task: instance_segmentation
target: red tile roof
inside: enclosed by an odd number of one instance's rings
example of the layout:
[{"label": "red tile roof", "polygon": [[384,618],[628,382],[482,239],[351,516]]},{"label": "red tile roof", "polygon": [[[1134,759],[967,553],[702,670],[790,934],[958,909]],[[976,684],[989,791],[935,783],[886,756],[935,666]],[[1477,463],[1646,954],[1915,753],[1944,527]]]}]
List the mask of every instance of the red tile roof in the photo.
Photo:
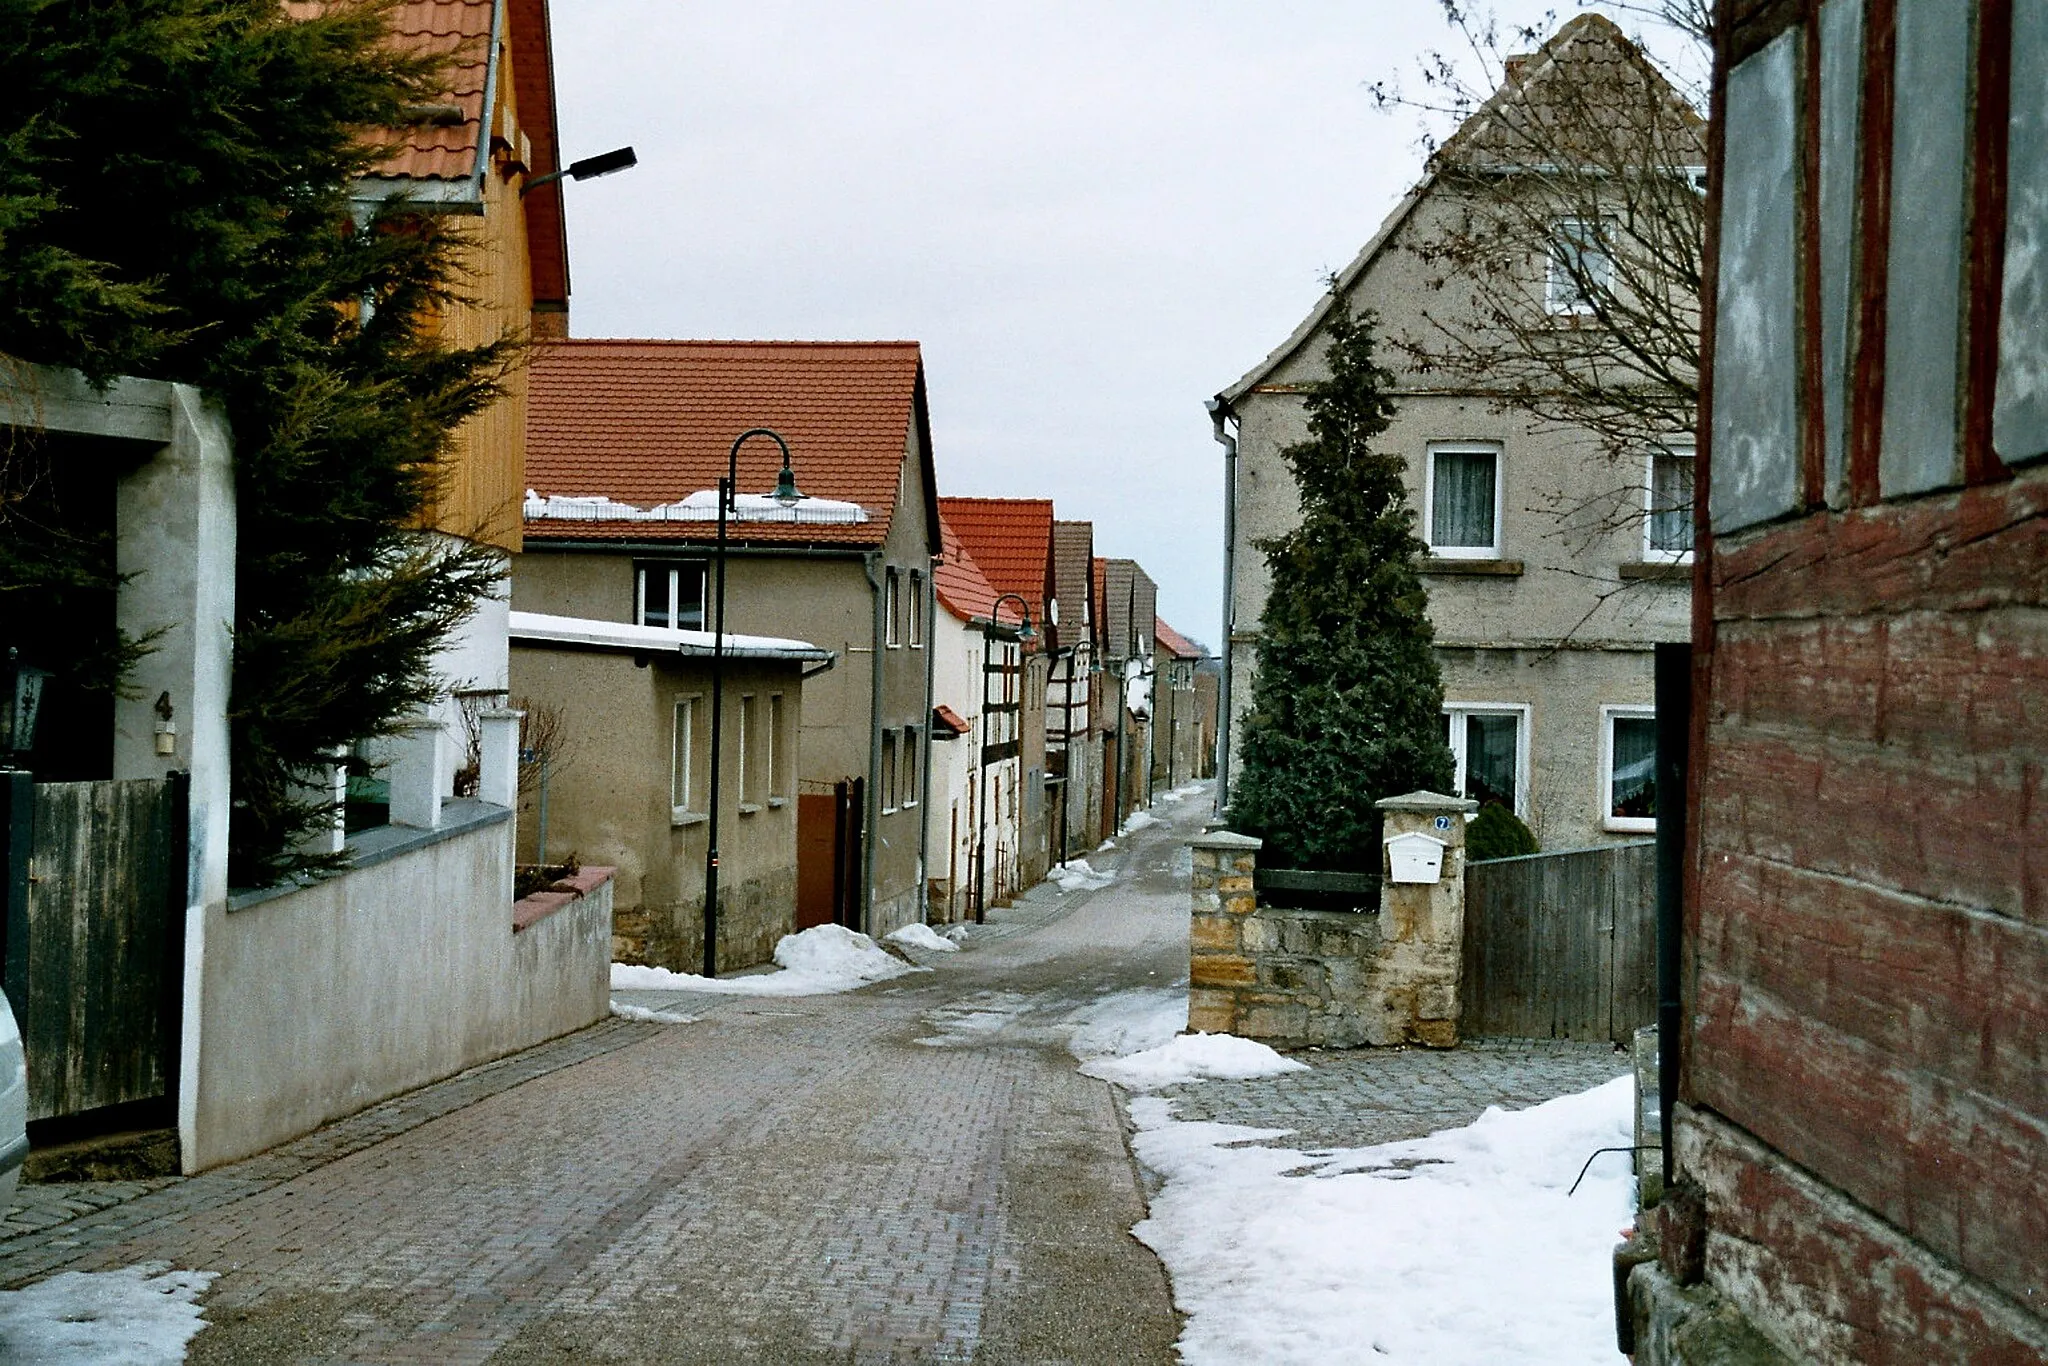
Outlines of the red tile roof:
[{"label": "red tile roof", "polygon": [[[399,144],[396,153],[373,174],[382,177],[428,180],[465,180],[476,175],[485,117],[484,101],[490,62],[494,0],[407,0],[392,10],[392,30],[397,43],[411,53],[447,55],[446,86],[437,99],[454,107],[459,116],[444,122],[423,122],[389,132],[388,137]],[[318,6],[299,0],[287,7],[294,13],[309,13]]]},{"label": "red tile roof", "polygon": [[[924,488],[934,485],[920,352],[917,342],[795,342],[564,340],[542,346],[531,363],[526,463],[528,485],[543,496],[603,496],[645,509],[713,488],[726,471],[729,446],[740,433],[756,426],[771,427],[789,441],[796,484],[809,496],[858,502],[869,515],[864,524],[734,523],[728,534],[743,542],[877,546],[885,540],[895,513],[906,454],[914,444],[922,452]],[[603,522],[530,519],[523,524],[527,540],[706,540],[716,533],[709,522]],[[776,481],[781,458],[773,442],[759,437],[741,449],[738,487],[742,493],[765,493]],[[906,510],[923,518],[930,545],[938,549],[937,512],[928,506]]]},{"label": "red tile roof", "polygon": [[1190,659],[1199,659],[1203,657],[1202,650],[1160,618],[1155,617],[1155,638],[1157,643],[1177,658]]},{"label": "red tile roof", "polygon": [[1052,540],[1053,502],[1048,499],[1017,499],[946,497],[939,500],[943,517],[950,523],[997,593],[1016,593],[1028,602],[1034,624],[1044,622]]},{"label": "red tile roof", "polygon": [[971,732],[972,726],[953,709],[941,703],[933,708],[934,725],[933,730],[935,738],[943,738],[936,735],[941,725],[955,736],[963,736]]},{"label": "red tile roof", "polygon": [[[509,0],[507,17],[512,55],[514,93],[520,125],[531,143],[528,179],[560,169],[560,155],[548,0]],[[562,181],[540,186],[521,199],[526,218],[533,299],[539,304],[566,304],[570,291]]]},{"label": "red tile roof", "polygon": [[[942,514],[940,519],[943,542],[943,559],[933,568],[933,587],[939,602],[962,621],[972,623],[989,621],[997,603],[999,590],[992,586],[974,558],[964,547],[951,522]],[[1014,602],[1004,602],[994,619],[1005,625],[1016,625],[1021,619]]]}]

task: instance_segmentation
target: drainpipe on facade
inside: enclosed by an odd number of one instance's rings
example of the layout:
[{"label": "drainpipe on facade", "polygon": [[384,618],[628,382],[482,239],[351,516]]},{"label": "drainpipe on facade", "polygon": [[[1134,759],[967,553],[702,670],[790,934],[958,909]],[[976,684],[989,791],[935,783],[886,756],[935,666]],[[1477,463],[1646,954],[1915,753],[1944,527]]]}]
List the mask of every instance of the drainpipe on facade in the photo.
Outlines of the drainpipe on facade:
[{"label": "drainpipe on facade", "polygon": [[1218,686],[1219,726],[1217,745],[1217,775],[1214,810],[1221,817],[1229,801],[1232,718],[1231,687],[1233,674],[1234,602],[1234,553],[1238,443],[1225,424],[1235,416],[1220,395],[1205,404],[1212,420],[1214,439],[1224,447],[1225,469],[1224,575],[1222,625],[1222,671]]},{"label": "drainpipe on facade", "polygon": [[923,594],[923,625],[921,638],[926,658],[925,687],[920,733],[923,739],[921,750],[920,804],[918,878],[918,901],[923,922],[930,923],[929,881],[929,846],[930,826],[934,811],[931,783],[933,742],[932,719],[934,709],[937,596],[932,561],[928,559]]},{"label": "drainpipe on facade", "polygon": [[875,551],[863,555],[863,564],[873,601],[871,645],[871,698],[868,775],[866,785],[862,858],[862,884],[859,895],[857,928],[864,933],[871,931],[875,848],[879,833],[883,687],[883,665],[886,647],[885,630],[886,599],[881,552]]}]

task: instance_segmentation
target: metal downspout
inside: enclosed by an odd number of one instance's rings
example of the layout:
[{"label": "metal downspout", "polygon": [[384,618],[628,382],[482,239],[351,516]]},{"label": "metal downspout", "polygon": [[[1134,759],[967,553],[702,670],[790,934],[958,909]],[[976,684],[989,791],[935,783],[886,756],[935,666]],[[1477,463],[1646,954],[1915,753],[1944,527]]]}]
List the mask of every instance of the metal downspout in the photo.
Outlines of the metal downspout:
[{"label": "metal downspout", "polygon": [[919,870],[918,900],[921,920],[930,922],[930,871],[929,850],[931,821],[936,809],[932,799],[933,738],[932,719],[934,709],[936,640],[936,601],[935,576],[927,560],[928,568],[923,583],[923,622],[921,638],[926,658],[924,699],[919,731],[922,736],[920,785]]},{"label": "metal downspout", "polygon": [[886,597],[879,550],[863,555],[863,567],[870,585],[873,604],[871,646],[871,694],[868,774],[866,785],[862,858],[862,884],[859,896],[859,928],[863,933],[871,931],[875,850],[879,829],[883,686],[882,676],[886,645],[885,636]]},{"label": "metal downspout", "polygon": [[1226,402],[1218,396],[1205,404],[1212,420],[1214,439],[1223,446],[1225,459],[1224,522],[1224,553],[1222,671],[1218,689],[1219,719],[1216,765],[1215,813],[1220,816],[1228,806],[1231,776],[1232,682],[1234,671],[1234,553],[1236,529],[1236,495],[1238,452],[1238,440],[1225,425],[1234,415]]}]

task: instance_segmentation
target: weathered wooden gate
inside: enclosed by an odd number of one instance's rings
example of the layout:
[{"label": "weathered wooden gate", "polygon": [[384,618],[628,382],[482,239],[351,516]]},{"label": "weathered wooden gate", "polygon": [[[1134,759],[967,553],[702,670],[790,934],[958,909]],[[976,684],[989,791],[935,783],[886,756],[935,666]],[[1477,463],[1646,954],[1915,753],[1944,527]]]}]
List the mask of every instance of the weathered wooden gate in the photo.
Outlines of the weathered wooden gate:
[{"label": "weathered wooden gate", "polygon": [[1467,864],[1460,1032],[1468,1037],[1560,1038],[1628,1043],[1637,1027],[1655,1023],[1655,843],[1646,841]]},{"label": "weathered wooden gate", "polygon": [[112,1105],[161,1099],[174,1093],[182,981],[186,780],[181,773],[166,779],[34,784],[25,924],[11,924],[6,939],[5,981],[23,1033],[31,1120],[71,1115]]}]

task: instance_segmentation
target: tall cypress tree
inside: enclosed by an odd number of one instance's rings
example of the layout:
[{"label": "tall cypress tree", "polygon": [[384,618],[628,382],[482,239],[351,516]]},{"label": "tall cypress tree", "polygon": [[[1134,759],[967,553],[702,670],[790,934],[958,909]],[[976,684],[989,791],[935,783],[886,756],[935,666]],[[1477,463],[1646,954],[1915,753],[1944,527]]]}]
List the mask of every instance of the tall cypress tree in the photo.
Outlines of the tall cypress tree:
[{"label": "tall cypress tree", "polygon": [[1381,822],[1374,801],[1419,788],[1449,790],[1454,764],[1443,737],[1442,683],[1415,557],[1423,551],[1403,485],[1403,458],[1376,446],[1393,417],[1392,376],[1376,363],[1372,316],[1354,316],[1340,296],[1327,324],[1329,377],[1309,386],[1306,401],[1310,438],[1281,452],[1297,484],[1302,520],[1288,535],[1257,543],[1272,572],[1249,711],[1243,721],[1242,768],[1230,801],[1234,825],[1267,840],[1267,855],[1276,865],[1378,872]]},{"label": "tall cypress tree", "polygon": [[[389,42],[392,0],[337,0],[289,9],[277,0],[0,0],[0,352],[105,378],[126,373],[196,383],[222,402],[233,432],[239,512],[232,739],[231,878],[255,886],[312,864],[293,845],[327,814],[292,781],[340,746],[385,732],[434,693],[433,652],[496,580],[494,558],[464,543],[412,536],[429,507],[455,429],[496,398],[516,340],[458,349],[438,337],[435,316],[462,298],[463,227],[397,204],[370,224],[352,217],[350,188],[382,159],[381,135],[439,96],[439,65]],[[110,640],[111,622],[112,559],[103,540],[52,499],[47,456],[28,442],[0,451],[0,640],[79,687],[110,688],[142,642]]]}]

